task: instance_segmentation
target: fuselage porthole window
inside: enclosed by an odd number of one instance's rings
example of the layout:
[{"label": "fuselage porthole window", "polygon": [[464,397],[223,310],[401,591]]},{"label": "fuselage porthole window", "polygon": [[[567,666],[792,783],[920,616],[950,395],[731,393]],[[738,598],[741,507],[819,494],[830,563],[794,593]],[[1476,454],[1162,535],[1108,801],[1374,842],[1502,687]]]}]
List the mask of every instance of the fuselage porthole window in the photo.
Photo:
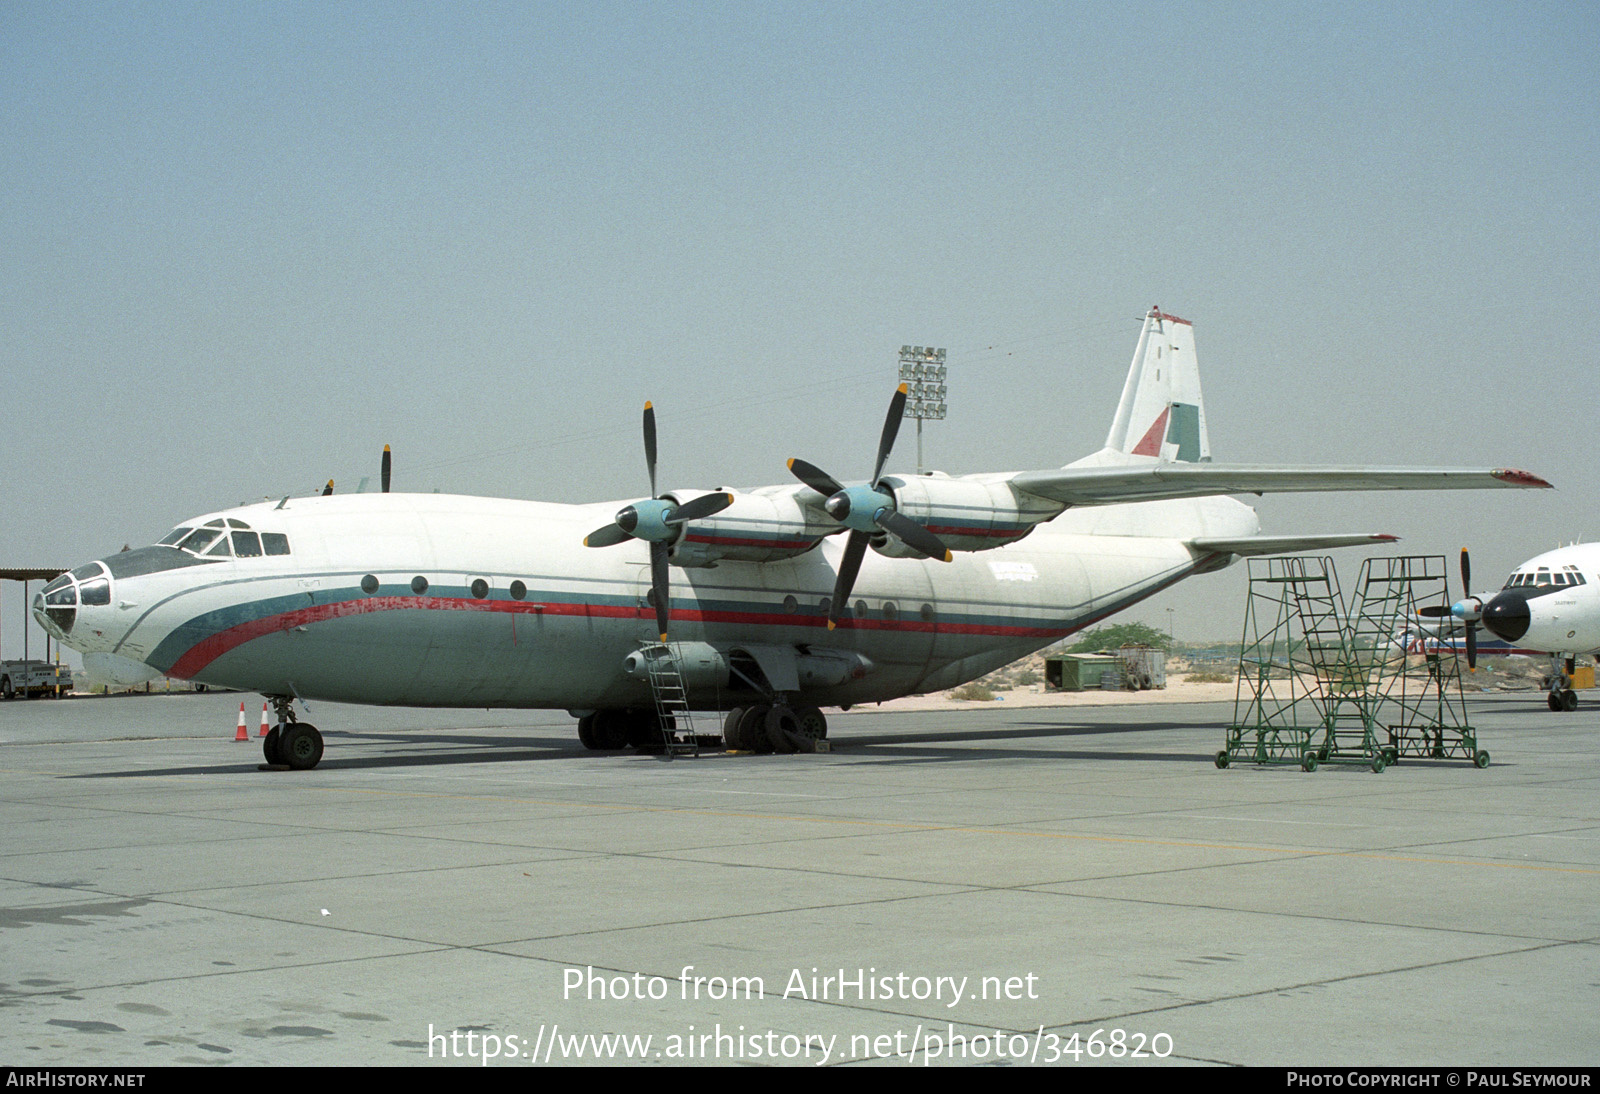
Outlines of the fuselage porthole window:
[{"label": "fuselage porthole window", "polygon": [[473,599],[482,600],[488,598],[489,588],[488,584],[483,578],[476,578],[471,582],[470,589],[471,595]]},{"label": "fuselage porthole window", "polygon": [[410,584],[410,586],[414,594],[421,595],[427,591],[429,584],[426,578],[420,575],[413,578]]},{"label": "fuselage porthole window", "polygon": [[512,599],[519,601],[523,600],[526,596],[527,590],[525,583],[520,580],[514,580],[509,587],[509,591]]},{"label": "fuselage porthole window", "polygon": [[367,574],[361,579],[360,586],[364,593],[368,595],[373,595],[378,591],[380,583],[376,576],[371,574]]}]

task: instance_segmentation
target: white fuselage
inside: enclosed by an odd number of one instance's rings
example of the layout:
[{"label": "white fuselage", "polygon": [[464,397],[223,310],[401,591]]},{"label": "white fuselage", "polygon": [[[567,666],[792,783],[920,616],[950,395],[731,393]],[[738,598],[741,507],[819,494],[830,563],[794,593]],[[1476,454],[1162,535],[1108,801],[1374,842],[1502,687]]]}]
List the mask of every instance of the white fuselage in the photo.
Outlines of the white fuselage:
[{"label": "white fuselage", "polygon": [[1536,556],[1518,566],[1498,593],[1481,599],[1483,625],[1492,633],[1523,648],[1567,655],[1600,652],[1600,543],[1586,543],[1562,548]]},{"label": "white fuselage", "polygon": [[[218,523],[287,539],[288,553],[192,555],[167,545],[105,560],[109,575],[76,571],[84,596],[47,623],[70,647],[133,658],[175,677],[276,695],[390,705],[597,709],[642,704],[648,686],[622,671],[625,657],[656,638],[646,543],[637,540],[600,551],[584,548],[583,537],[616,510],[617,503],[577,506],[445,495],[356,494],[265,503],[199,517],[186,527]],[[1191,574],[1221,567],[1230,558],[1185,546],[1195,536],[1246,536],[1259,529],[1254,510],[1227,497],[1073,509],[1008,547],[958,554],[952,563],[868,554],[838,630],[826,629],[826,600],[834,585],[841,537],[831,536],[794,559],[671,569],[671,639],[726,649],[747,645],[856,655],[866,671],[804,688],[808,701],[824,706],[874,701],[955,686],[1103,618]],[[698,687],[690,697],[701,708],[727,705],[720,688]],[[110,584],[90,597],[95,579]]]}]

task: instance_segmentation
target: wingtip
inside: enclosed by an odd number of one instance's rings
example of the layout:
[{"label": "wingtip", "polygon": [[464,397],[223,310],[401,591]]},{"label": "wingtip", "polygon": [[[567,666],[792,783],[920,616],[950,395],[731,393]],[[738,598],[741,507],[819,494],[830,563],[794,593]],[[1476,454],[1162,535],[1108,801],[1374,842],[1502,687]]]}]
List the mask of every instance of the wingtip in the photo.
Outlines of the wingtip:
[{"label": "wingtip", "polygon": [[1494,478],[1509,485],[1536,488],[1553,488],[1553,484],[1531,473],[1517,469],[1500,468],[1494,469],[1491,473]]}]

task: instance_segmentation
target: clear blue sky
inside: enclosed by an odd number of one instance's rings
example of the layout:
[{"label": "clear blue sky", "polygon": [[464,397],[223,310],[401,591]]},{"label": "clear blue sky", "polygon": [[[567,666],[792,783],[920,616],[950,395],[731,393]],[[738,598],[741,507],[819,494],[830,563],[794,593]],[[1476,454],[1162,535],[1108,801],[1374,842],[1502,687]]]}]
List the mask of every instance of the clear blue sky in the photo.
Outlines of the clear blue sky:
[{"label": "clear blue sky", "polygon": [[[0,375],[4,375],[0,565],[72,564],[154,538],[197,511],[376,475],[382,444],[395,446],[397,487],[571,501],[637,497],[644,485],[637,415],[648,397],[660,412],[664,486],[787,482],[783,460],[800,454],[844,477],[866,473],[903,342],[949,349],[951,418],[928,429],[929,463],[955,473],[1057,466],[1100,446],[1144,310],[1153,303],[1195,322],[1215,458],[1224,461],[1522,466],[1556,482],[1553,493],[1263,498],[1267,531],[1392,531],[1429,554],[1472,544],[1481,585],[1558,540],[1600,537],[1593,454],[1600,183],[1600,10],[1589,4],[439,4],[8,4],[0,8]],[[1191,637],[1236,635],[1242,620],[1243,567],[1188,583],[1130,615]],[[20,654],[21,589],[0,586],[6,652]]]}]

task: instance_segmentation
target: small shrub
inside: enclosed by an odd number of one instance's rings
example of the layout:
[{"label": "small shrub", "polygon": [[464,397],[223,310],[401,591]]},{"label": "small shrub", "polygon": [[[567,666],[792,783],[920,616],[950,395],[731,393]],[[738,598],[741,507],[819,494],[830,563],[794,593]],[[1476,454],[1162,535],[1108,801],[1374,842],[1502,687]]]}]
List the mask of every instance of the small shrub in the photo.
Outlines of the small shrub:
[{"label": "small shrub", "polygon": [[970,683],[949,692],[949,698],[960,701],[977,701],[982,702],[993,701],[995,697],[991,689],[979,683]]}]

